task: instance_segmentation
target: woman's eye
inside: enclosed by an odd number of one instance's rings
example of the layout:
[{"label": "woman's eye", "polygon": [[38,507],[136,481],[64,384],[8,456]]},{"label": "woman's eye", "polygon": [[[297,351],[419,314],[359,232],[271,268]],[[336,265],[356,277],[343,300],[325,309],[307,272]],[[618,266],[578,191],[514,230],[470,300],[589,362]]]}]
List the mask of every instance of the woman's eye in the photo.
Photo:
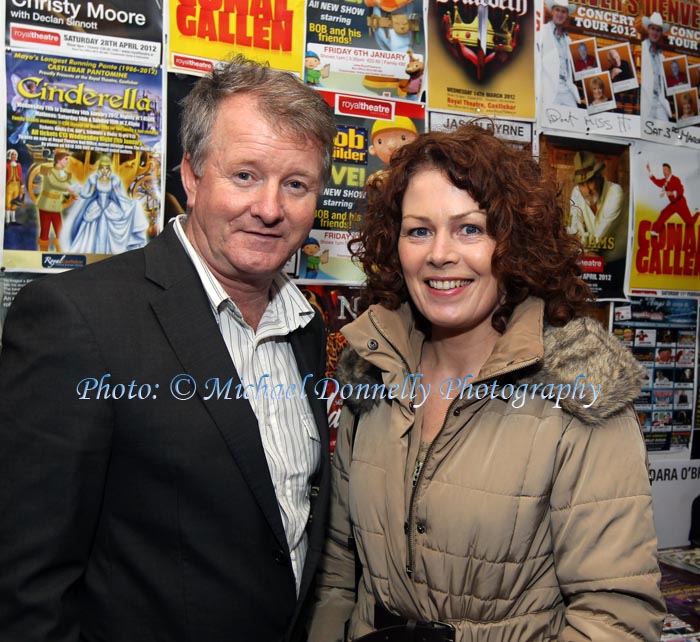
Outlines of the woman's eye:
[{"label": "woman's eye", "polygon": [[471,224],[466,224],[462,226],[462,232],[467,235],[478,234],[483,232],[482,228],[477,225]]},{"label": "woman's eye", "polygon": [[416,228],[412,228],[407,231],[407,236],[414,237],[424,237],[429,234],[429,230],[424,227],[418,227]]}]

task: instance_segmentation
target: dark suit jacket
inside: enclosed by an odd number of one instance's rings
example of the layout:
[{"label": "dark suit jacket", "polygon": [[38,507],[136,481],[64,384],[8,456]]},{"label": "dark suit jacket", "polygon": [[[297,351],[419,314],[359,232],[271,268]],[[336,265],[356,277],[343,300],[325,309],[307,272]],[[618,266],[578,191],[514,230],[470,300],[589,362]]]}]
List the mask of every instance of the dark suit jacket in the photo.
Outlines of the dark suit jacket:
[{"label": "dark suit jacket", "polygon": [[[15,642],[63,641],[150,642],[268,642],[304,639],[305,610],[322,544],[329,484],[328,443],[325,403],[312,394],[308,395],[321,439],[322,466],[314,481],[320,490],[308,529],[310,544],[298,601],[285,535],[254,414],[247,399],[204,398],[207,379],[239,381],[197,275],[171,227],[146,247],[66,274],[37,280],[21,290],[6,319],[0,363],[0,639]],[[319,317],[290,337],[301,375],[312,373],[311,385],[324,375],[323,327]],[[173,377],[183,372],[191,376],[199,391],[189,400],[176,400],[168,388]],[[100,380],[104,387],[79,400],[88,378]],[[181,394],[192,384],[179,385]]]}]

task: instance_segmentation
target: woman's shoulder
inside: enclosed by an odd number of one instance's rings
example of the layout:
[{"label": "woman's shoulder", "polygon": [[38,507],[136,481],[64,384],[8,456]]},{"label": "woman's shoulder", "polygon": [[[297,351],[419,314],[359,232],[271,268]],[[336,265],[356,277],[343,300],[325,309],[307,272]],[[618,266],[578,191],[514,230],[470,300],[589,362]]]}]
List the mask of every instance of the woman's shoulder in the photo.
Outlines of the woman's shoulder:
[{"label": "woman's shoulder", "polygon": [[644,370],[631,353],[618,339],[611,335],[593,318],[576,318],[562,327],[546,327],[544,334],[544,356],[541,369],[527,377],[526,381],[562,386],[567,395],[561,399],[561,407],[584,424],[593,426],[602,424],[610,417],[624,411],[639,393],[644,376]]}]

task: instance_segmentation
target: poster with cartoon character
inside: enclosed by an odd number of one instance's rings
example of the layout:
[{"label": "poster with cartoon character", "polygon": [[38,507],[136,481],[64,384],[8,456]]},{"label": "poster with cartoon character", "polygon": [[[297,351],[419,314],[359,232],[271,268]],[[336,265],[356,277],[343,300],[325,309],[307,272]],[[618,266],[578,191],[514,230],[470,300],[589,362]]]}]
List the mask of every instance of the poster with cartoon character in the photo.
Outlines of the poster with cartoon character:
[{"label": "poster with cartoon character", "polygon": [[348,243],[355,236],[362,219],[361,203],[365,193],[365,185],[379,176],[397,149],[414,140],[425,129],[425,108],[419,103],[381,99],[321,90],[321,94],[334,110],[337,130],[331,177],[317,203],[314,226],[298,256],[296,277],[309,282],[362,283],[365,277],[361,269],[353,263]]},{"label": "poster with cartoon character", "polygon": [[423,4],[420,0],[354,0],[346,2],[333,2],[310,0],[307,6],[307,23],[304,68],[304,79],[307,84],[330,90],[420,102],[425,101],[425,48]]}]

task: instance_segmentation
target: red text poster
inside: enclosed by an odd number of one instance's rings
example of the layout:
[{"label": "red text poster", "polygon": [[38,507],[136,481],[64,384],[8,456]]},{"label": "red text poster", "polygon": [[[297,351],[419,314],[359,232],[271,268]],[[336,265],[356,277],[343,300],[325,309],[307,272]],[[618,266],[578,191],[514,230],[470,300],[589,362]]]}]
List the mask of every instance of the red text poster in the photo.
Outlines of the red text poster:
[{"label": "red text poster", "polygon": [[700,159],[696,150],[641,141],[635,145],[636,151],[632,155],[632,179],[634,186],[634,240],[629,282],[629,293],[634,294],[665,296],[697,296],[700,292],[700,239],[697,232],[698,212],[700,208]]}]

